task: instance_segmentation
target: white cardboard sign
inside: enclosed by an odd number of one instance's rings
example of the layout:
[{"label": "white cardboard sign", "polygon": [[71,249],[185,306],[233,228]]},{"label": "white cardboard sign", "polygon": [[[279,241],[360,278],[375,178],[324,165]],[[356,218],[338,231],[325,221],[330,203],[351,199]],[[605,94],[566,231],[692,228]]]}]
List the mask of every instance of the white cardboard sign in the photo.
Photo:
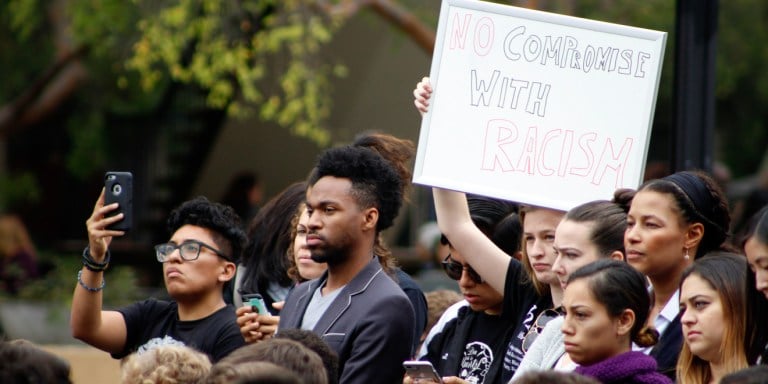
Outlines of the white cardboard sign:
[{"label": "white cardboard sign", "polygon": [[566,210],[585,202],[597,199],[610,199],[616,188],[637,188],[643,176],[667,33],[472,0],[443,0],[430,76],[434,92],[430,101],[430,110],[422,122],[414,175],[415,183],[492,196],[529,204]]}]

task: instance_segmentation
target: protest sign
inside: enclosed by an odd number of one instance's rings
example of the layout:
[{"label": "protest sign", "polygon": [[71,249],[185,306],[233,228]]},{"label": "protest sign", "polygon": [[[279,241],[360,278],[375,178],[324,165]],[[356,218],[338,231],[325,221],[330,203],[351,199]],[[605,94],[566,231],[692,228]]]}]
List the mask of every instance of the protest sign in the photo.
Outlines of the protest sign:
[{"label": "protest sign", "polygon": [[578,204],[597,199],[610,199],[616,188],[637,188],[643,175],[667,33],[472,0],[443,0],[430,76],[434,92],[422,123],[414,175],[415,183],[480,194],[541,206],[567,210]]}]

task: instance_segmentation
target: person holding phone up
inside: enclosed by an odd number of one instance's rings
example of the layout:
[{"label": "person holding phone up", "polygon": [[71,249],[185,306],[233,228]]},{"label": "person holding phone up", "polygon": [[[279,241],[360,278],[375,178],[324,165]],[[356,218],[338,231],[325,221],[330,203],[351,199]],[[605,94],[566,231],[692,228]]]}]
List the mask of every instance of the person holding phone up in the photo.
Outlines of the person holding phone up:
[{"label": "person holding phone up", "polygon": [[102,310],[102,292],[105,288],[104,271],[110,263],[109,245],[114,237],[124,236],[125,232],[109,228],[124,218],[124,212],[110,217],[111,212],[119,209],[118,203],[104,204],[105,195],[103,189],[86,224],[90,243],[83,253],[83,268],[78,272],[71,310],[71,329],[74,337],[112,354],[113,358],[121,358],[133,352],[141,353],[160,345],[186,345],[209,355],[212,361],[217,361],[245,343],[236,322],[235,309],[225,304],[222,293],[223,285],[232,278],[246,237],[240,226],[238,216],[231,208],[199,197],[183,203],[170,214],[167,224],[171,236],[168,242],[154,246],[157,259],[162,265],[165,286],[172,301],[148,299],[114,311]]}]

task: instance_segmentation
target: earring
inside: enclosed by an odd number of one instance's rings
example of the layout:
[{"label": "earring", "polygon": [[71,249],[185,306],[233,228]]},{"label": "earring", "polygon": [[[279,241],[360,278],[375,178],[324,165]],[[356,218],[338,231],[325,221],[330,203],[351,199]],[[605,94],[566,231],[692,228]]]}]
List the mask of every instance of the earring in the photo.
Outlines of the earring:
[{"label": "earring", "polygon": [[684,258],[685,260],[689,260],[690,258],[688,248],[684,248],[685,252]]}]

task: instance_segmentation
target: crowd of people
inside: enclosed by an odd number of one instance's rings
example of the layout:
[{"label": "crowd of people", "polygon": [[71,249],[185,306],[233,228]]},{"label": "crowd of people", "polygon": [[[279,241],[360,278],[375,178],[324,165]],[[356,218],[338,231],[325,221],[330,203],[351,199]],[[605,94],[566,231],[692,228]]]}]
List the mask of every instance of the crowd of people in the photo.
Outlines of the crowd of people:
[{"label": "crowd of people", "polygon": [[[685,171],[645,182],[636,190],[617,190],[612,200],[591,201],[565,211],[432,188],[438,229],[424,247],[431,263],[439,265],[461,294],[440,288],[426,293],[399,267],[381,234],[393,224],[408,194],[413,143],[384,134],[368,133],[349,144],[323,151],[306,180],[296,182],[259,208],[246,225],[234,208],[199,197],[183,203],[168,216],[168,242],[154,247],[170,301],[151,298],[113,311],[102,308],[102,293],[108,287],[103,274],[110,262],[109,245],[124,233],[109,228],[123,216],[110,214],[118,204],[105,205],[103,191],[86,223],[88,239],[72,300],[71,323],[73,336],[122,360],[121,383],[423,383],[406,374],[402,364],[410,359],[430,362],[444,383],[767,383],[768,354],[768,207],[756,212],[740,234],[732,235],[729,204],[718,184],[705,173]],[[0,382],[69,382],[67,363],[25,342],[5,341],[0,346]],[[414,91],[416,109],[426,114],[432,90],[426,77]],[[249,301],[256,293],[264,300],[265,309]],[[434,250],[445,252],[434,262]]]}]

